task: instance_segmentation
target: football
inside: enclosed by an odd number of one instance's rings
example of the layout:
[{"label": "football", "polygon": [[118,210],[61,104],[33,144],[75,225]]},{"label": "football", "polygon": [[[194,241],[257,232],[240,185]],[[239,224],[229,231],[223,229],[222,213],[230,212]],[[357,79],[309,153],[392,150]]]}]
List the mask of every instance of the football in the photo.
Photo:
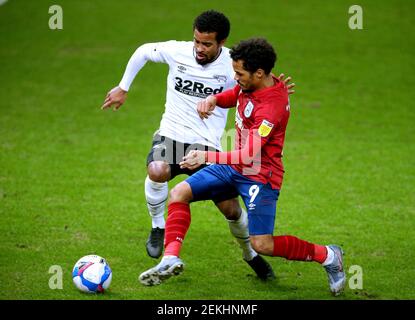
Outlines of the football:
[{"label": "football", "polygon": [[73,281],[75,285],[80,291],[90,293],[102,293],[109,288],[112,278],[112,271],[109,265],[105,259],[97,255],[88,255],[79,259],[76,263],[73,269],[72,273]]}]

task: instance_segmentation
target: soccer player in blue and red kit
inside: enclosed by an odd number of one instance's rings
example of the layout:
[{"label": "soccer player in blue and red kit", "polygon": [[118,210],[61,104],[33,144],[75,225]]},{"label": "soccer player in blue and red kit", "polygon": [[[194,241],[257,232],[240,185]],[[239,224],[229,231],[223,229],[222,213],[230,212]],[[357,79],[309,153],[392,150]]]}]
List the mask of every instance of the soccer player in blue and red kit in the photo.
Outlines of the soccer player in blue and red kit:
[{"label": "soccer player in blue and red kit", "polygon": [[191,219],[189,203],[211,199],[223,193],[241,196],[248,211],[248,221],[250,240],[254,250],[263,255],[283,257],[289,260],[314,261],[323,265],[327,273],[331,292],[336,296],[344,289],[346,278],[343,270],[342,249],[335,245],[325,246],[311,243],[290,235],[278,236],[273,235],[277,202],[283,179],[282,153],[287,123],[290,115],[290,110],[287,86],[270,73],[276,62],[276,54],[272,46],[265,39],[255,38],[241,42],[230,51],[237,84],[233,89],[209,97],[198,103],[198,111],[201,118],[208,118],[216,106],[223,108],[236,107],[236,147],[234,151],[226,152],[202,151],[192,151],[184,157],[180,165],[184,168],[194,169],[206,163],[213,163],[199,171],[172,189],[170,195],[166,228],[164,257],[158,265],[142,273],[138,279],[145,285],[156,285],[173,275],[179,275],[183,270],[184,264],[179,256],[183,241],[190,224]]}]

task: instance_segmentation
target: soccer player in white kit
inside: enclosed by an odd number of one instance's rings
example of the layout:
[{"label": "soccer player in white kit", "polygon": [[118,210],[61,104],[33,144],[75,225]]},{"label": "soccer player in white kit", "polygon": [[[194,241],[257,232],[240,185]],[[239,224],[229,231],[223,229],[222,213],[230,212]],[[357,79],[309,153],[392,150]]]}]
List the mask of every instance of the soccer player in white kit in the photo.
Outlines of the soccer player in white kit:
[{"label": "soccer player in white kit", "polygon": [[[221,150],[221,139],[227,120],[227,109],[216,108],[209,119],[202,120],[197,113],[197,103],[210,95],[224,91],[235,86],[234,73],[228,48],[223,47],[230,30],[229,20],[220,12],[209,10],[196,17],[193,25],[194,41],[172,41],[144,44],[137,49],[130,59],[120,84],[108,93],[102,109],[113,107],[115,111],[124,103],[131,84],[137,74],[148,61],[168,64],[169,68],[165,109],[158,131],[154,134],[152,148],[147,158],[147,176],[145,182],[145,194],[150,215],[152,219],[152,229],[146,244],[147,253],[154,258],[158,258],[162,254],[164,237],[165,223],[164,213],[168,194],[168,181],[180,174],[190,175],[198,170],[180,169],[179,163],[190,150]],[[227,219],[231,232],[241,247],[244,259],[262,280],[275,278],[272,268],[264,259],[253,250],[250,244],[247,223],[247,214],[240,206],[237,198],[229,199],[225,198],[214,199],[215,204]]]}]

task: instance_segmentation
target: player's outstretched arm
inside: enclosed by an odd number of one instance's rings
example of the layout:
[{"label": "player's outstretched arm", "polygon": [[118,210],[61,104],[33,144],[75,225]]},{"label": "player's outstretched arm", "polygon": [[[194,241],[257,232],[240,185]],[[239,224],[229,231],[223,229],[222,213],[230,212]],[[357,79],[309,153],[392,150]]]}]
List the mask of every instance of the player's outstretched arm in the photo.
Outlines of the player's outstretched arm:
[{"label": "player's outstretched arm", "polygon": [[113,111],[115,111],[119,109],[124,103],[127,97],[127,91],[123,90],[118,86],[109,91],[101,108],[103,110],[110,108],[113,106]]}]

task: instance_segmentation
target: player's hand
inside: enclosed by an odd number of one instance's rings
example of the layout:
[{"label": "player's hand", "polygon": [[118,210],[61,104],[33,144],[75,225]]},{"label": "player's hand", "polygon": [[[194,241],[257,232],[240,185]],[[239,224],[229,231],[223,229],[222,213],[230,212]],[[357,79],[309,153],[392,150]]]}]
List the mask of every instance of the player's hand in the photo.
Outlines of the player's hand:
[{"label": "player's hand", "polygon": [[285,75],[284,74],[280,74],[278,78],[279,81],[285,83],[283,84],[287,87],[288,93],[289,94],[293,94],[295,93],[295,89],[294,91],[293,88],[295,85],[295,83],[290,83],[292,79],[289,75],[286,79],[284,79]]},{"label": "player's hand", "polygon": [[199,115],[199,116],[202,120],[208,118],[212,113],[216,106],[216,96],[215,98],[213,95],[209,96],[205,99],[197,103],[197,111]]},{"label": "player's hand", "polygon": [[113,106],[113,111],[114,111],[118,110],[125,101],[127,97],[127,91],[122,90],[121,88],[117,86],[109,91],[101,108],[103,110],[110,108]]},{"label": "player's hand", "polygon": [[183,157],[183,161],[179,163],[181,169],[188,169],[193,170],[206,163],[205,159],[206,155],[206,151],[191,150],[187,155]]}]

